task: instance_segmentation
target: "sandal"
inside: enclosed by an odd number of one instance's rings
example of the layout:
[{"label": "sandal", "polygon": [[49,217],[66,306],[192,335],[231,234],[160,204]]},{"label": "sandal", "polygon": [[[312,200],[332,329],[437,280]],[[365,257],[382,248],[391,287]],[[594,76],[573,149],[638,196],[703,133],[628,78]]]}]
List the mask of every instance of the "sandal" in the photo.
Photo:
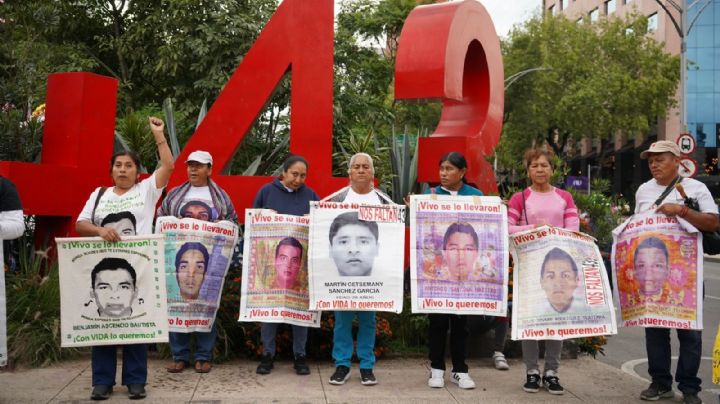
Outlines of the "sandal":
[{"label": "sandal", "polygon": [[182,373],[185,368],[187,364],[185,361],[180,360],[176,360],[166,366],[166,368],[167,372],[172,373]]},{"label": "sandal", "polygon": [[199,360],[195,362],[195,371],[198,373],[208,373],[211,371],[212,367],[211,363],[212,362],[208,361]]}]

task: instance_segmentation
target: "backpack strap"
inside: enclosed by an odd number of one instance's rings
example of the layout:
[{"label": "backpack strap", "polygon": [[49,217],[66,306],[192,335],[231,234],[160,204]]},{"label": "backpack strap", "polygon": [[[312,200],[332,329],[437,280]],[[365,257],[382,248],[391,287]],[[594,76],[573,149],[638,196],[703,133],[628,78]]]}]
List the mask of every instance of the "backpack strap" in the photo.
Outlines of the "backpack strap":
[{"label": "backpack strap", "polygon": [[523,213],[526,223],[526,225],[529,225],[529,223],[526,212],[526,199],[524,193],[525,189],[522,190],[523,208]]},{"label": "backpack strap", "polygon": [[97,195],[91,215],[91,222],[94,226],[95,222],[94,221],[95,216],[95,212],[101,198],[107,189],[107,187],[100,187]]},{"label": "backpack strap", "polygon": [[674,189],[676,184],[680,182],[682,178],[679,174],[667,187],[664,191],[658,198],[655,202],[654,205],[657,207],[659,207],[661,203],[669,194]]}]

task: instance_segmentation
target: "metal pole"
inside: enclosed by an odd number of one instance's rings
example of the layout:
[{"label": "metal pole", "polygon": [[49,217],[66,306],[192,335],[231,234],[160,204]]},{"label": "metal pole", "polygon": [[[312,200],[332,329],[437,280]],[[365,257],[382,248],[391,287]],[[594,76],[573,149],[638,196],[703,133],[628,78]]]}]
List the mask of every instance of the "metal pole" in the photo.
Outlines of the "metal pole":
[{"label": "metal pole", "polygon": [[591,190],[591,166],[592,165],[588,164],[588,170],[587,168],[588,174],[588,194],[590,194]]},{"label": "metal pole", "polygon": [[681,75],[680,79],[681,81],[680,85],[682,93],[680,98],[681,118],[680,125],[681,133],[687,133],[687,90],[686,86],[687,76],[686,56],[687,48],[687,35],[689,31],[687,24],[687,0],[681,0],[682,5],[681,18],[681,28],[683,31],[681,36],[680,34],[681,46],[680,52],[681,60]]}]

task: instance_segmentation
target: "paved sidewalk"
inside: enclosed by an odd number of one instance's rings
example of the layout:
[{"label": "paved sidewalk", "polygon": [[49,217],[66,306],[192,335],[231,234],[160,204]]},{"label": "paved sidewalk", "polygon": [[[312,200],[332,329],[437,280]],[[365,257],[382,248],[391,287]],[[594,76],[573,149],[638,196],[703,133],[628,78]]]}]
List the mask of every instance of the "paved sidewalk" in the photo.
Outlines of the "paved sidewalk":
[{"label": "paved sidewalk", "polygon": [[[376,365],[375,373],[379,383],[374,386],[361,386],[357,364],[353,367],[349,381],[343,386],[329,385],[328,380],[334,369],[330,361],[310,362],[312,373],[308,376],[295,376],[291,361],[278,361],[272,374],[264,376],[255,374],[256,362],[236,361],[215,365],[211,373],[200,375],[190,368],[179,374],[170,374],[165,371],[165,360],[151,359],[147,399],[135,402],[168,404],[183,402],[206,403],[336,403],[478,403],[601,403],[605,404],[640,403],[639,392],[646,387],[646,383],[598,361],[584,357],[579,359],[562,361],[560,372],[561,381],[566,390],[564,396],[554,396],[543,390],[535,394],[526,393],[520,388],[525,381],[524,366],[520,360],[510,360],[511,370],[502,372],[492,368],[490,359],[473,359],[468,361],[471,376],[478,386],[473,390],[462,390],[450,382],[446,371],[446,388],[434,389],[427,387],[428,365],[426,360],[418,358],[380,360]],[[22,370],[0,372],[0,403],[67,403],[90,402],[91,374],[89,358],[64,362],[44,369]],[[108,403],[129,402],[125,386],[117,386]],[[664,403],[680,402],[677,397]]]}]

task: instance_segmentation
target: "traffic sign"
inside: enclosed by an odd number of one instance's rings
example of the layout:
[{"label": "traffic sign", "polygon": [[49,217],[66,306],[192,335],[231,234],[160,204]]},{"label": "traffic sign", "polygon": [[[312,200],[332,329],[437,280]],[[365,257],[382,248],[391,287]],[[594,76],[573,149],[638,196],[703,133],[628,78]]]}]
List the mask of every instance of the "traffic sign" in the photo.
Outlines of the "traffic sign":
[{"label": "traffic sign", "polygon": [[683,157],[680,161],[680,165],[678,170],[678,174],[683,178],[694,177],[697,173],[698,166],[696,162],[692,159],[687,157]]},{"label": "traffic sign", "polygon": [[676,141],[680,149],[683,154],[690,154],[694,152],[696,147],[696,142],[694,137],[687,133],[679,136]]}]

